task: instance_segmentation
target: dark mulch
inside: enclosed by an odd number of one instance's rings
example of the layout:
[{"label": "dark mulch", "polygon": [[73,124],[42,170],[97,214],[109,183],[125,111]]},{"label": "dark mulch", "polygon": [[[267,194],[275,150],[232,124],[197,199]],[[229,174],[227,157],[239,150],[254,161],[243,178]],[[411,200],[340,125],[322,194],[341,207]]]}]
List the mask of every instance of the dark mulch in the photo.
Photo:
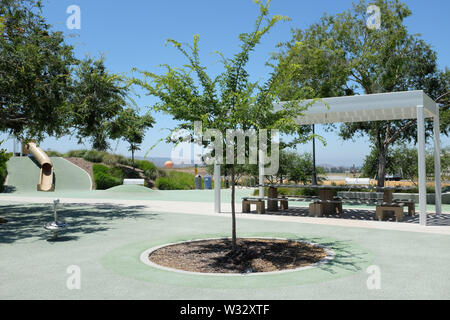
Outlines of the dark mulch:
[{"label": "dark mulch", "polygon": [[231,240],[227,239],[221,239],[219,240],[206,240],[184,243],[163,247],[151,253],[149,257],[150,261],[159,265],[176,269],[193,272],[210,273],[239,273],[262,272],[269,272],[293,269],[311,265],[318,262],[326,257],[326,251],[322,248],[301,242],[285,240],[261,239],[237,239],[238,250],[234,252],[231,249]]}]

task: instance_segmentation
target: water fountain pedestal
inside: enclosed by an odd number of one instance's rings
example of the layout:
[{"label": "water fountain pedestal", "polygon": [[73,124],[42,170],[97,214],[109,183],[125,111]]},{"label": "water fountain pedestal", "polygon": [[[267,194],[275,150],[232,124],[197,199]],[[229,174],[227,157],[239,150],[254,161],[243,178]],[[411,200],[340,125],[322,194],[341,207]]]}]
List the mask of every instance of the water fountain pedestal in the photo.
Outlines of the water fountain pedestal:
[{"label": "water fountain pedestal", "polygon": [[53,232],[53,238],[55,241],[58,237],[58,232],[62,231],[66,229],[68,225],[66,223],[60,222],[58,220],[56,208],[58,203],[60,203],[60,199],[56,199],[53,201],[54,217],[54,221],[46,224],[44,226],[45,229]]}]

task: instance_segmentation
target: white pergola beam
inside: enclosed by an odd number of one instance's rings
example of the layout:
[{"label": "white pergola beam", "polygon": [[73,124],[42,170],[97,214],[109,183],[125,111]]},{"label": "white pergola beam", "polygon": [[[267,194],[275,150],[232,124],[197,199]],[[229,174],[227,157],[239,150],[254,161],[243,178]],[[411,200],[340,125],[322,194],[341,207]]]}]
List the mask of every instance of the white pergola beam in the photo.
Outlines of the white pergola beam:
[{"label": "white pergola beam", "polygon": [[[312,100],[301,101],[301,105],[307,107],[307,109],[304,114],[296,119],[298,125],[320,124],[342,122],[358,122],[409,119],[416,119],[417,113],[416,107],[419,105],[424,105],[424,118],[434,118],[436,111],[435,102],[421,90],[413,91],[350,96],[341,97],[325,98],[316,101]],[[282,109],[287,102],[274,104],[275,111]]]}]

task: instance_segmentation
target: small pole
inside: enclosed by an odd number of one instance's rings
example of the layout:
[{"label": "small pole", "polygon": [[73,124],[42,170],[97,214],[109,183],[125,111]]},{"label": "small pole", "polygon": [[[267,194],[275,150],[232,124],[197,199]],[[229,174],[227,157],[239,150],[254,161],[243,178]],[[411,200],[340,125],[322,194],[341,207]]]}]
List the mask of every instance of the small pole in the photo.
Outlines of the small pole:
[{"label": "small pole", "polygon": [[[54,221],[55,227],[59,226],[58,225],[57,209],[56,211],[57,204],[61,201],[59,199],[55,199],[53,202],[54,206]],[[58,237],[58,228],[56,228],[54,231],[54,239],[56,240]]]},{"label": "small pole", "polygon": [[316,156],[315,139],[315,126],[313,123],[312,127],[313,135],[313,166],[312,181],[312,185],[317,185],[317,180],[316,163]]}]

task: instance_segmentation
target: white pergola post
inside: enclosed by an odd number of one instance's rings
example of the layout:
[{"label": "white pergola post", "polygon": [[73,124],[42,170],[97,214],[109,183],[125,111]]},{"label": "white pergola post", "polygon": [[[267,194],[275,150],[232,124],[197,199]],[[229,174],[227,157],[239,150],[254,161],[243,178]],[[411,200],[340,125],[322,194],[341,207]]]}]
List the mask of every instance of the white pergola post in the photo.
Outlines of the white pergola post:
[{"label": "white pergola post", "polygon": [[264,155],[265,157],[263,150],[260,149],[259,152],[259,194],[259,198],[264,198],[264,175]]},{"label": "white pergola post", "polygon": [[440,105],[436,104],[436,113],[434,119],[434,169],[435,175],[434,173],[435,181],[435,205],[436,215],[440,215],[442,211],[442,203],[441,172],[441,163],[440,159],[441,155],[440,138],[440,121],[439,106]]},{"label": "white pergola post", "polygon": [[418,160],[419,182],[419,203],[420,221],[420,225],[426,226],[427,222],[427,216],[426,207],[427,203],[426,188],[426,165],[425,142],[425,113],[423,105],[418,105],[417,108],[418,149]]},{"label": "white pergola post", "polygon": [[216,161],[214,164],[214,183],[215,203],[215,213],[221,213],[221,169],[220,165]]}]

